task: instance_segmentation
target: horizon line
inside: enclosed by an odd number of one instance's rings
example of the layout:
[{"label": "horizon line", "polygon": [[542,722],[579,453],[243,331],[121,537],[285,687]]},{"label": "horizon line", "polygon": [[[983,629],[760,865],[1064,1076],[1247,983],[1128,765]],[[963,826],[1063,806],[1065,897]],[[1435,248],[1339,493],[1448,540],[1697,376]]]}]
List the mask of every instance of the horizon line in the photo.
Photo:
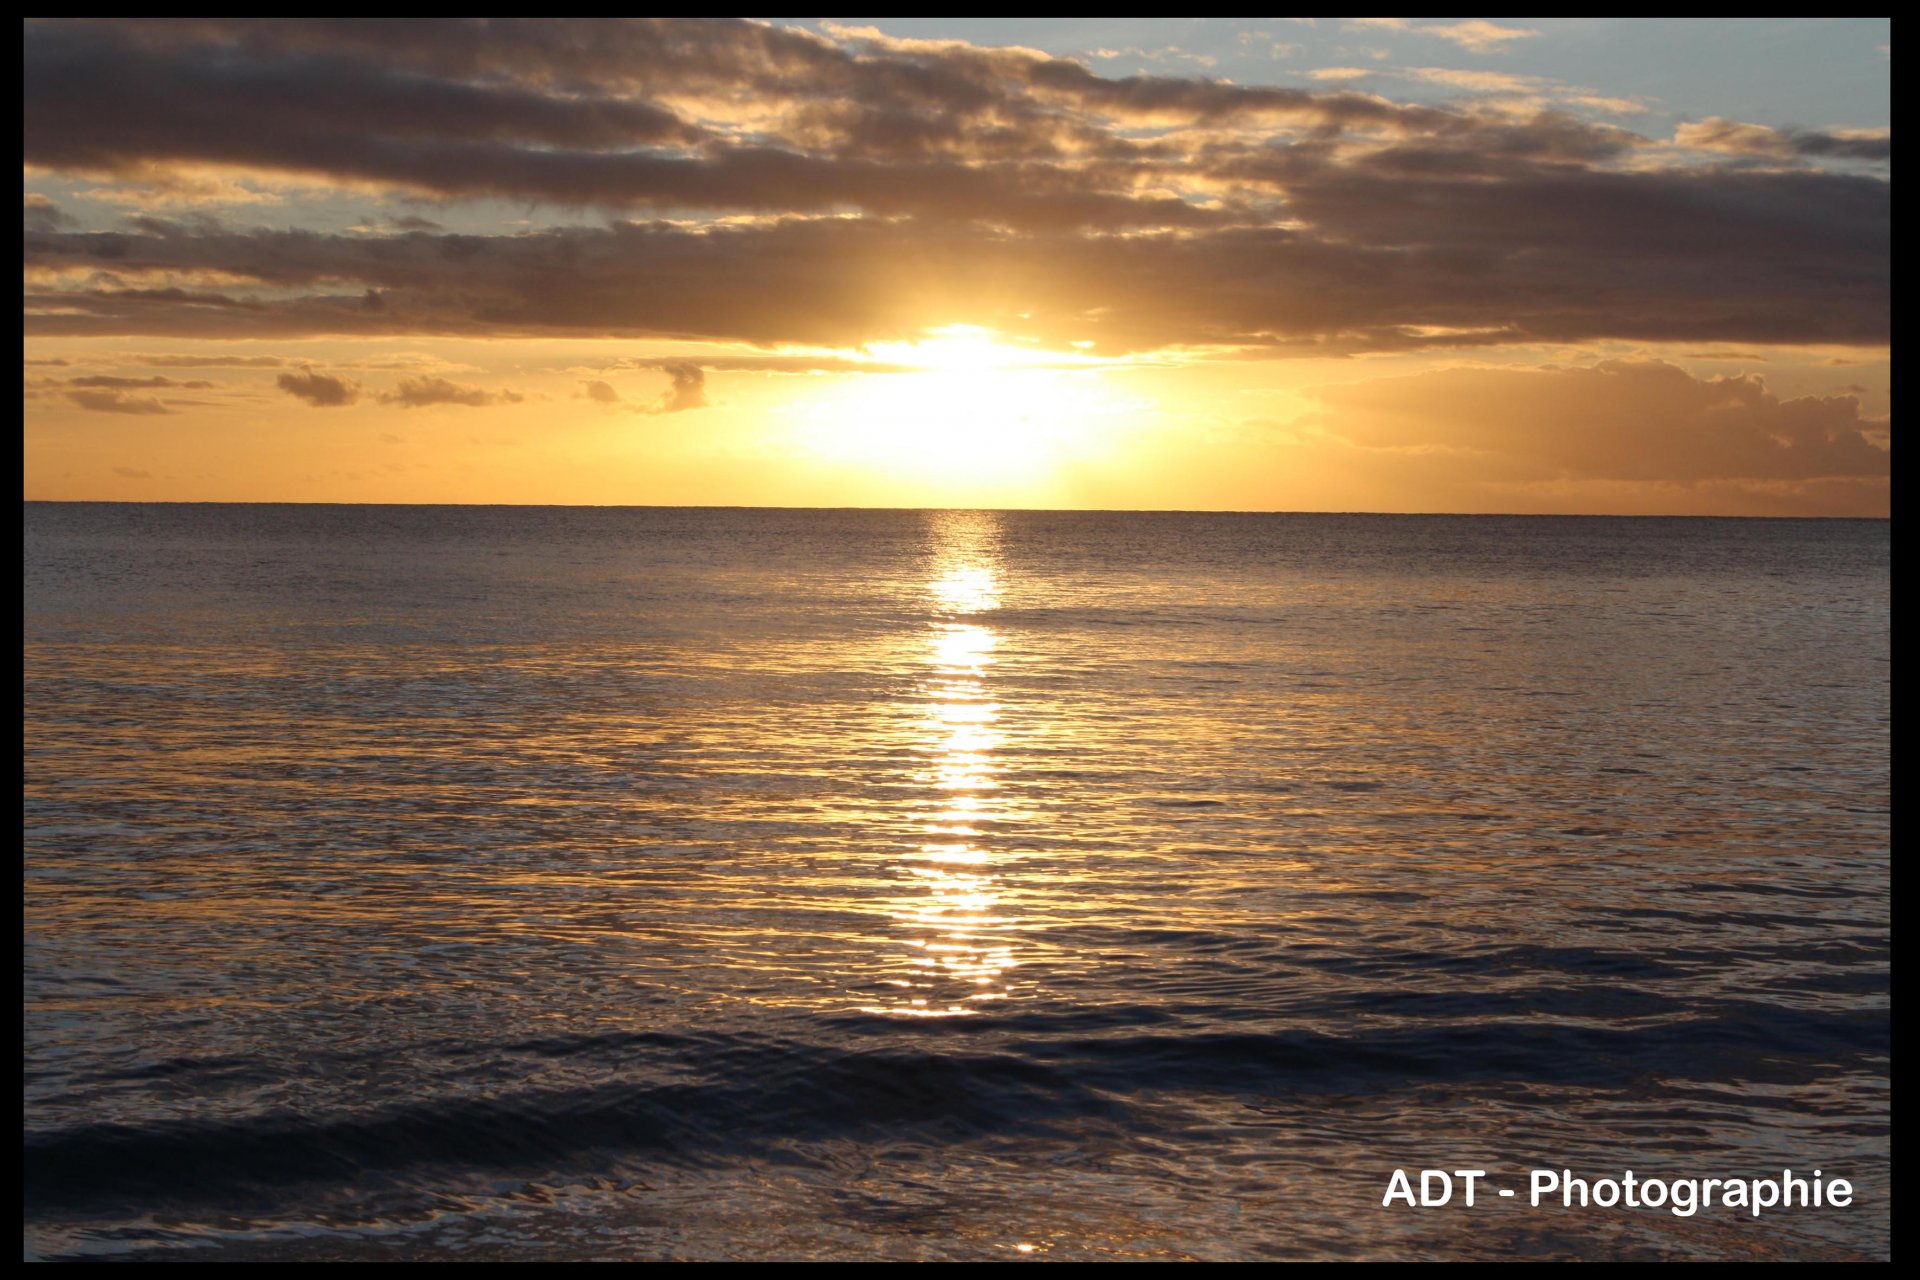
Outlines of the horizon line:
[{"label": "horizon line", "polygon": [[1129,508],[817,505],[738,504],[463,502],[358,502],[267,500],[93,499],[22,498],[23,505],[228,506],[517,508],[536,509],[874,512],[879,513],[934,512],[968,512],[1115,515],[1360,516],[1482,519],[1805,520],[1890,522],[1891,515],[1671,513],[1467,511],[1300,510],[1210,508]]}]

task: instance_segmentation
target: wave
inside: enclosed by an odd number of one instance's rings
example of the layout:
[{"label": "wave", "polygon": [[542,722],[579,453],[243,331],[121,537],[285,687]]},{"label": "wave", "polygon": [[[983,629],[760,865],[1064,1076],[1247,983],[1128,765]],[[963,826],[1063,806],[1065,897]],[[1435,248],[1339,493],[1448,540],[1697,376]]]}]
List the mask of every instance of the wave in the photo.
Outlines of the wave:
[{"label": "wave", "polygon": [[[673,1163],[726,1159],[778,1142],[888,1132],[957,1141],[985,1134],[1036,1136],[1087,1118],[1116,1122],[1145,1137],[1156,1130],[1145,1100],[1190,1094],[1382,1096],[1421,1086],[1495,1081],[1623,1089],[1644,1080],[1796,1084],[1871,1067],[1890,1054],[1890,1024],[1883,1015],[1797,1011],[1756,1003],[1632,1028],[1575,1024],[1539,1017],[1357,1035],[1318,1031],[1099,1033],[1034,1037],[1036,1017],[968,1020],[902,1045],[897,1024],[884,1019],[838,1018],[839,1041],[895,1040],[850,1052],[807,1043],[750,1037],[569,1036],[443,1049],[441,1059],[563,1059],[596,1063],[606,1078],[580,1087],[436,1095],[423,1086],[402,1106],[348,1113],[283,1110],[226,1120],[83,1124],[28,1133],[24,1151],[25,1201],[30,1212],[117,1202],[240,1204],[294,1183],[346,1184],[433,1166],[502,1169],[642,1157]],[[234,1065],[177,1063],[144,1072],[232,1071]],[[1140,1026],[1134,1011],[1114,1011],[1113,1026]]]}]

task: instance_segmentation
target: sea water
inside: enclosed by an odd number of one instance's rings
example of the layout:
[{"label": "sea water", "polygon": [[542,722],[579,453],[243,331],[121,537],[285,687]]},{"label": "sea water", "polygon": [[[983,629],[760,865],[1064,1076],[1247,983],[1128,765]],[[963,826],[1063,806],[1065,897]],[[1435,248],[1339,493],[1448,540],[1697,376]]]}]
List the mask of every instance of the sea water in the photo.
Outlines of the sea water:
[{"label": "sea water", "polygon": [[[29,504],[25,505],[25,1213],[28,1256],[280,1258],[1885,1258],[1888,1254],[1888,524],[1852,521],[613,508]],[[1852,1180],[1852,1205],[1765,1213],[1529,1205],[1528,1176],[1778,1179],[1783,1169]],[[1487,1169],[1476,1207],[1382,1204],[1395,1171]]]}]

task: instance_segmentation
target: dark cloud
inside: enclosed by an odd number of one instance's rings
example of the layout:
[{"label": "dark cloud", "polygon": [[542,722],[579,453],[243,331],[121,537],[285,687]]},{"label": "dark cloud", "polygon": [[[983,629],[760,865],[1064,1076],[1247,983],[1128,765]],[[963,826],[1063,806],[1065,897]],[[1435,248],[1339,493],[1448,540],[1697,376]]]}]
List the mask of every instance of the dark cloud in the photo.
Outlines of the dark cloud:
[{"label": "dark cloud", "polygon": [[1880,132],[1835,133],[1798,129],[1778,129],[1763,125],[1744,123],[1721,117],[1709,117],[1702,121],[1679,125],[1674,140],[1681,145],[1698,149],[1775,160],[1789,160],[1804,157],[1825,157],[1877,162],[1890,160],[1890,136]]},{"label": "dark cloud", "polygon": [[[162,334],[196,338],[406,334],[627,336],[843,347],[911,335],[931,326],[964,322],[1051,344],[1088,340],[1105,352],[1200,344],[1250,347],[1274,356],[1602,338],[1691,342],[1885,342],[1889,330],[1888,187],[1867,178],[1757,172],[1643,175],[1554,171],[1524,184],[1398,179],[1344,172],[1294,194],[1300,213],[1342,230],[1338,237],[1295,228],[1230,228],[1199,236],[1006,236],[975,228],[937,229],[854,218],[706,229],[648,223],[509,236],[367,237],[269,231],[181,237],[36,232],[26,239],[29,270],[75,272],[110,264],[118,282],[28,289],[26,326],[30,334]],[[149,276],[216,271],[256,280],[255,292],[128,287]],[[380,287],[389,305],[373,314],[357,305],[363,288]]]},{"label": "dark cloud", "polygon": [[66,213],[49,197],[36,193],[26,193],[23,199],[23,223],[26,230],[54,231],[77,225],[76,220]]},{"label": "dark cloud", "polygon": [[492,392],[479,388],[459,385],[438,377],[403,378],[393,390],[379,396],[382,402],[409,408],[443,404],[480,407],[504,403],[519,403],[525,398],[519,394],[508,390]]},{"label": "dark cloud", "polygon": [[[668,110],[648,103],[542,91],[496,82],[428,77],[392,65],[387,58],[286,51],[264,59],[238,57],[217,45],[179,46],[163,53],[124,37],[138,32],[32,23],[25,33],[26,121],[34,163],[112,169],[132,160],[195,159],[301,167],[303,161],[342,160],[337,143],[356,136],[368,141],[431,138],[451,144],[515,143],[553,146],[626,147],[649,142],[687,143],[702,135]],[[275,165],[270,155],[274,137],[284,138],[290,163]]]},{"label": "dark cloud", "polygon": [[648,404],[636,407],[636,411],[653,415],[673,413],[702,408],[708,404],[705,393],[705,374],[699,365],[681,361],[661,361],[656,363],[636,362],[635,367],[652,367],[666,373],[671,381],[669,387]]},{"label": "dark cloud", "polygon": [[1676,153],[1621,129],[1546,110],[1527,117],[1394,103],[1374,96],[1166,76],[1100,77],[1079,62],[1018,50],[713,20],[157,20],[32,22],[27,26],[26,159],[36,166],[144,180],[213,163],[397,193],[662,211],[661,220],[489,235],[448,234],[425,219],[390,221],[395,234],[341,235],[147,219],[107,234],[46,225],[26,232],[26,329],[42,335],[171,335],[186,339],[409,335],[678,338],[772,345],[850,346],[965,322],[1038,343],[1088,342],[1101,353],[1199,345],[1283,357],[1608,339],[1713,343],[1885,342],[1889,327],[1889,185],[1875,176],[1826,172],[1813,162],[1884,154],[1885,138],[1702,122],[1687,143],[1737,158],[1707,166],[1657,167]]},{"label": "dark cloud", "polygon": [[308,368],[298,373],[283,373],[276,378],[276,385],[283,391],[317,408],[346,406],[356,402],[361,391],[357,383],[332,375],[317,373]]},{"label": "dark cloud", "polygon": [[500,85],[547,94],[589,118],[601,102],[644,98],[751,98],[760,119],[784,104],[841,102],[902,116],[1029,120],[1046,107],[1090,112],[1133,123],[1167,119],[1180,123],[1301,119],[1316,127],[1383,122],[1425,128],[1446,114],[1356,94],[1314,95],[1298,89],[1253,87],[1175,77],[1099,78],[1079,62],[1018,49],[891,39],[873,31],[845,31],[837,42],[799,29],[717,19],[553,20],[162,20],[133,24],[105,21],[70,24],[52,34],[99,56],[190,68],[198,61],[229,65],[296,65],[306,59],[336,59],[353,66],[370,61],[435,83]]},{"label": "dark cloud", "polygon": [[[287,52],[257,62],[221,45],[142,46],[133,31],[33,23],[26,33],[26,160],[52,169],[112,173],[166,163],[215,163],[383,184],[445,196],[527,198],[566,204],[827,212],[850,205],[887,215],[1013,220],[1037,225],[1172,226],[1217,222],[1219,215],[1180,199],[1092,189],[1084,179],[1048,166],[1002,169],[937,159],[914,163],[738,142],[693,153],[685,147],[703,135],[661,107],[575,91],[550,93],[490,81],[434,80],[362,58]],[[699,29],[720,40],[735,29],[710,25]],[[809,86],[808,97],[829,98],[824,86]]]},{"label": "dark cloud", "polygon": [[141,415],[162,415],[176,412],[157,399],[133,395],[121,390],[103,390],[81,389],[65,392],[66,398],[83,409],[95,412]]},{"label": "dark cloud", "polygon": [[[1246,220],[1260,211],[1196,198],[1217,180],[1204,158],[1145,131],[1212,130],[1209,147],[1228,152],[1283,139],[1490,137],[1489,149],[1507,148],[1530,127],[1365,95],[1166,77],[1100,78],[1080,63],[1019,50],[895,41],[857,33],[844,44],[746,22],[638,20],[583,26],[561,22],[429,23],[379,39],[353,22],[275,23],[257,31],[225,23],[33,23],[26,32],[27,161],[65,170],[151,175],[156,166],[216,163],[388,186],[443,197],[493,196],[573,205],[828,213],[854,207],[876,215],[1052,228],[1191,227]],[[1551,126],[1556,148],[1598,155],[1620,150],[1634,135],[1558,117]],[[696,125],[646,95],[711,118]]]},{"label": "dark cloud", "polygon": [[707,403],[704,372],[698,365],[668,363],[661,366],[671,379],[670,387],[650,407],[650,412],[669,413],[706,407]]},{"label": "dark cloud", "polygon": [[1460,368],[1318,388],[1309,393],[1325,407],[1314,419],[1326,432],[1371,450],[1475,456],[1475,467],[1521,478],[1668,482],[1775,481],[1887,477],[1891,454],[1870,441],[1867,432],[1884,433],[1887,424],[1864,419],[1855,396],[1780,398],[1755,374],[1701,379],[1660,361],[1608,361],[1589,368],[1492,369]]},{"label": "dark cloud", "polygon": [[586,398],[601,403],[618,403],[621,399],[619,394],[608,382],[597,380],[582,381],[582,395]]},{"label": "dark cloud", "polygon": [[68,367],[74,363],[66,358],[30,358],[23,361],[24,365],[30,367]]}]

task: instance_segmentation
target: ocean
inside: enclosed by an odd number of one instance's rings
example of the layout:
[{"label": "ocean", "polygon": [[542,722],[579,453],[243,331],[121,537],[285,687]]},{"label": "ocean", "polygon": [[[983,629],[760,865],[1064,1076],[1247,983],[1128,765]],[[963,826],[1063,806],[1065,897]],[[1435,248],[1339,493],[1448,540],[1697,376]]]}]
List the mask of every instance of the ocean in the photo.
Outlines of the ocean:
[{"label": "ocean", "polygon": [[[60,1259],[919,1259],[1888,1258],[1889,524],[1871,521],[1036,512],[26,503],[24,508],[25,1256]],[[1530,1170],[1594,1179],[1823,1177],[1852,1183],[1850,1205],[1767,1209],[1531,1204]],[[1476,1206],[1384,1204],[1394,1170],[1487,1170]]]}]

